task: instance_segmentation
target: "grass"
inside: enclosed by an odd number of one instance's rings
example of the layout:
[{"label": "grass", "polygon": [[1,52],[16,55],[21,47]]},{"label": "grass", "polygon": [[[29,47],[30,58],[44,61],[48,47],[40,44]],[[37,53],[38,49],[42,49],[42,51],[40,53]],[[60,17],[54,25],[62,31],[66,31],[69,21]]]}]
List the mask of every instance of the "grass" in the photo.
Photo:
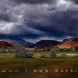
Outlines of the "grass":
[{"label": "grass", "polygon": [[19,58],[12,58],[8,59],[10,58],[6,58],[2,59],[1,57],[0,62],[0,66],[3,65],[4,65],[7,66],[5,65],[12,66],[10,65],[15,66],[22,66],[29,67],[33,67],[37,66],[37,67],[41,66],[44,67],[50,65],[56,65],[69,64],[69,65],[78,64],[78,57],[74,58],[50,58],[52,59],[45,58],[37,59],[33,59]]},{"label": "grass", "polygon": [[[17,68],[18,69],[22,72],[18,73],[13,72],[11,73],[7,73],[9,72],[4,73],[0,73],[0,78],[48,78],[48,77],[47,73],[34,73],[30,72],[26,73],[23,72],[23,68],[24,70],[25,68],[33,70],[34,69],[47,69],[50,67],[48,66],[55,68],[57,66],[60,68],[64,66],[68,66],[68,65],[73,68],[77,68],[78,66],[78,57],[74,57],[76,58],[50,58],[52,59],[44,58],[33,59],[19,58],[9,58],[11,59],[7,58],[3,58],[5,59],[0,58],[0,70],[4,70],[2,69],[8,70],[12,69],[14,72]],[[66,77],[67,78],[67,76],[71,77],[71,74],[70,73],[66,75],[63,76],[65,77],[60,77],[62,76],[58,77],[60,76],[56,77],[53,75],[48,73],[51,78],[65,78]],[[41,75],[43,77],[38,77]],[[73,78],[75,78],[74,76]]]}]

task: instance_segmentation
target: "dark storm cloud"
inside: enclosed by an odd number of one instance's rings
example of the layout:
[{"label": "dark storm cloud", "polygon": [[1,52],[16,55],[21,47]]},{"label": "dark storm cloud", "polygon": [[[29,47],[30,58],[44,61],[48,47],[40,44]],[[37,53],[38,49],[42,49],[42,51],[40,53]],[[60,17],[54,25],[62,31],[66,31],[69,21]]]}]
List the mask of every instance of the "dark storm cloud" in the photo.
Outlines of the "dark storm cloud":
[{"label": "dark storm cloud", "polygon": [[29,22],[33,24],[29,25],[31,24],[28,25],[32,27],[35,29],[40,30],[46,33],[47,34],[43,34],[46,36],[46,35],[50,36],[48,35],[53,36],[54,36],[58,37],[68,35],[73,36],[78,35],[78,11],[76,10],[69,10],[69,9],[65,11],[59,11],[61,12],[58,11],[53,14],[50,14],[49,16],[48,23],[49,23],[47,27],[47,22],[45,22],[45,24],[38,23],[38,24],[35,22],[32,23],[32,21]]},{"label": "dark storm cloud", "polygon": [[13,0],[14,2],[19,3],[33,3],[31,4],[40,3],[55,3],[57,1],[55,0]]},{"label": "dark storm cloud", "polygon": [[0,14],[0,21],[5,21],[10,22],[11,20],[9,16],[8,15]]},{"label": "dark storm cloud", "polygon": [[72,1],[76,4],[78,4],[78,0],[70,0]]},{"label": "dark storm cloud", "polygon": [[[2,0],[4,2],[0,3],[0,33],[10,35],[21,37],[23,39],[27,39],[32,40],[32,39],[36,40],[37,38],[37,40],[41,38],[46,38],[44,39],[48,38],[49,39],[54,37],[57,38],[62,38],[68,36],[78,36],[78,7],[75,3],[70,1],[71,0],[61,0],[63,1],[59,0],[30,0]],[[37,4],[37,3],[41,3],[42,4]],[[6,10],[3,9],[6,8]],[[54,3],[55,5],[53,5]],[[70,2],[67,2],[68,1]],[[56,4],[55,3],[56,1]]]},{"label": "dark storm cloud", "polygon": [[[13,0],[14,2],[19,4],[20,2],[20,4],[23,3],[29,3],[33,4],[40,3],[48,3],[55,4],[55,3],[60,1],[58,0]],[[64,0],[67,1],[72,1],[77,4],[78,4],[78,0]]]}]

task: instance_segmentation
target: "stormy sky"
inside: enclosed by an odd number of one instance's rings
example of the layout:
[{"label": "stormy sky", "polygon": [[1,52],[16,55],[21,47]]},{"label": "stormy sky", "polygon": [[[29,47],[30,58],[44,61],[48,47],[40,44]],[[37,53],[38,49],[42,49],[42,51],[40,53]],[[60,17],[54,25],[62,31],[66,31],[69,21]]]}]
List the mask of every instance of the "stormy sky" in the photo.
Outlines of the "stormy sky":
[{"label": "stormy sky", "polygon": [[25,40],[30,41],[36,41],[40,39],[54,39],[59,40],[60,38],[60,40],[67,37],[77,37],[78,35],[78,0],[0,0],[0,34],[11,35],[19,36],[20,37]]}]

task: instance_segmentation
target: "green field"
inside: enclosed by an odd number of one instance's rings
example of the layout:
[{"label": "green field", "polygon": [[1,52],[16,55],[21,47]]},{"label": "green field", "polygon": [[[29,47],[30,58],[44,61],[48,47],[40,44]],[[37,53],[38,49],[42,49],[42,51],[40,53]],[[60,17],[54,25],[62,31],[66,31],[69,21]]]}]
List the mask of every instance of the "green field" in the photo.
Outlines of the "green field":
[{"label": "green field", "polygon": [[0,69],[1,69],[7,68],[8,71],[9,68],[13,68],[11,69],[18,67],[22,67],[34,69],[41,68],[46,68],[50,66],[50,65],[53,66],[51,65],[55,66],[53,65],[57,66],[57,64],[60,68],[61,65],[67,65],[74,66],[78,64],[78,58],[77,57],[75,58],[55,58],[51,59],[45,58],[37,59],[33,59],[19,58],[9,58],[11,59],[7,58],[3,59],[1,57],[0,62]]},{"label": "green field", "polygon": [[[34,52],[33,50],[33,52],[31,51],[28,52],[27,50],[24,54],[26,55],[26,52],[30,53],[32,52],[33,56],[29,58],[26,58],[26,56],[22,57],[22,55],[18,56],[20,57],[16,56],[16,52],[3,52],[5,53],[1,52],[0,55],[0,78],[70,78],[68,77],[73,78],[78,78],[78,56],[74,56],[72,58],[72,56],[70,57],[66,55],[67,53],[72,54],[78,54],[78,51],[74,52],[76,51],[72,49],[72,51],[69,49],[62,49],[64,50],[56,49],[56,50],[54,49],[50,51],[43,51],[39,49],[39,52],[38,50]],[[57,58],[58,54],[61,54],[62,52],[62,55],[58,57]],[[64,70],[64,72],[61,72],[61,70]],[[60,70],[57,72],[55,71]],[[73,71],[73,72],[70,71],[74,70]],[[68,68],[68,72],[67,70]]]},{"label": "green field", "polygon": [[[75,58],[57,58],[53,59],[55,58],[51,59],[45,58],[37,59],[33,59],[19,58],[9,58],[11,59],[7,58],[3,58],[5,59],[1,58],[0,61],[0,78],[48,78],[50,76],[54,78],[58,78],[58,77],[53,77],[55,76],[51,73],[50,72],[48,77],[48,73],[41,73],[37,72],[39,73],[34,73],[33,70],[36,69],[37,70],[44,69],[42,70],[47,69],[51,69],[56,68],[56,67],[60,69],[61,68],[66,67],[74,69],[78,69],[78,58],[77,57]],[[67,73],[65,73],[62,77],[61,75],[59,76],[60,75],[56,75],[60,77],[59,78],[65,78],[66,75],[71,76],[69,72]],[[28,71],[27,73],[25,70],[26,68]],[[43,77],[38,77],[41,75]],[[75,74],[76,76],[76,73],[72,73]],[[73,78],[75,78],[74,76]]]}]

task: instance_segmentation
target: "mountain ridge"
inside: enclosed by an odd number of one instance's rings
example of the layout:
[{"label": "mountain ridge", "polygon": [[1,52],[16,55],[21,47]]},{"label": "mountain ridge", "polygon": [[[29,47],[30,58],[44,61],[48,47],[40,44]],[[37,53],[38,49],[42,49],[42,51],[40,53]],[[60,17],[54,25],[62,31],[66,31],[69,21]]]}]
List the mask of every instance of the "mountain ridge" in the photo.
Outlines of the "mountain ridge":
[{"label": "mountain ridge", "polygon": [[[57,47],[57,48],[73,48],[73,47],[78,47],[78,38],[65,38],[63,41],[57,41],[57,40],[41,40],[35,43],[29,42],[22,39],[18,37],[8,36],[8,37],[3,36],[2,38],[0,38],[1,40],[0,43],[2,43],[3,42],[5,45],[7,43],[11,45],[16,45],[17,44],[26,47],[26,48],[54,48],[54,47]],[[9,42],[9,41],[11,41]],[[0,36],[1,37],[1,36]],[[4,40],[5,39],[5,40]],[[8,40],[7,40],[8,39]],[[11,42],[11,43],[10,43]],[[0,45],[1,45],[1,44]]]}]

